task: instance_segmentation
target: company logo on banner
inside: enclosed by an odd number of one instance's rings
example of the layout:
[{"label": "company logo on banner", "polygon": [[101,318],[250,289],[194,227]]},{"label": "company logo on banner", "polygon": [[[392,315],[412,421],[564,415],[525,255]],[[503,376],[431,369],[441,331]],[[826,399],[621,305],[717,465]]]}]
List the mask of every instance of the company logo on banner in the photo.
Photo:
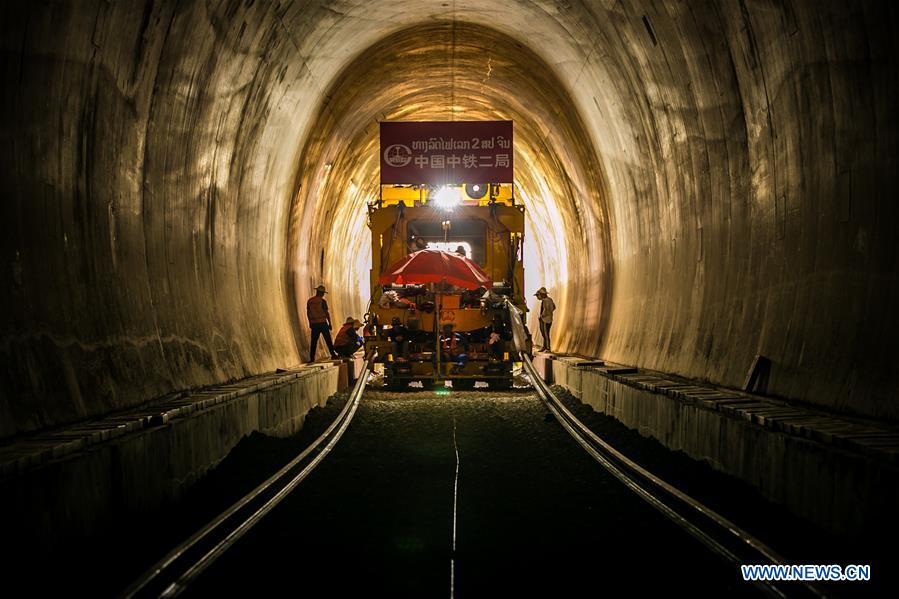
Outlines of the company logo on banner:
[{"label": "company logo on banner", "polygon": [[381,122],[380,127],[380,142],[381,184],[429,184],[437,186],[448,184],[477,183],[513,183],[512,143],[513,127],[512,121],[466,121],[456,122],[442,121],[438,122]]}]

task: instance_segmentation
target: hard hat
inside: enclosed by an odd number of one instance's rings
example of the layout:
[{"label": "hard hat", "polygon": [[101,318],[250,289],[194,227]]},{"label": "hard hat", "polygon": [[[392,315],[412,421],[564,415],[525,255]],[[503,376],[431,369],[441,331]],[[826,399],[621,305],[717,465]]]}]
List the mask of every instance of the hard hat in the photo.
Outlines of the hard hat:
[{"label": "hard hat", "polygon": [[541,287],[535,294],[535,296],[546,295],[548,295],[548,293],[545,287]]},{"label": "hard hat", "polygon": [[320,285],[316,287],[315,290],[319,292],[326,293],[326,289],[324,285]]}]

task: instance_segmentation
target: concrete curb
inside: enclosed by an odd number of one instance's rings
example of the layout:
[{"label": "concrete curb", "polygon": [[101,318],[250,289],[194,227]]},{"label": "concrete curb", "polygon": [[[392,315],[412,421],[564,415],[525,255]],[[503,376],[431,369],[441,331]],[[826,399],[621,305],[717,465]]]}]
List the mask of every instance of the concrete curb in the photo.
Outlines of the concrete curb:
[{"label": "concrete curb", "polygon": [[768,500],[784,504],[791,511],[838,535],[856,537],[894,519],[895,505],[899,505],[899,435],[894,428],[858,419],[844,418],[781,401],[682,381],[665,375],[591,360],[588,366],[580,366],[588,359],[538,354],[539,374],[562,386],[586,404],[674,450],[680,450],[758,488]]},{"label": "concrete curb", "polygon": [[322,369],[332,367],[331,363],[306,365],[293,369],[251,377],[244,380],[195,391],[183,391],[149,402],[143,406],[63,428],[28,435],[0,444],[0,480],[24,473],[34,468],[104,442],[147,428],[164,424],[175,418],[184,417],[201,410],[271,387],[286,384],[297,379],[312,375]]},{"label": "concrete curb", "polygon": [[4,472],[10,473],[0,483],[1,525],[9,542],[21,542],[27,547],[50,548],[56,538],[93,538],[142,514],[150,514],[176,502],[191,485],[222,460],[243,437],[256,430],[279,438],[298,432],[309,409],[322,405],[346,382],[346,366],[327,363],[268,374],[174,398],[168,398],[150,406],[56,432],[36,435],[7,447]]}]

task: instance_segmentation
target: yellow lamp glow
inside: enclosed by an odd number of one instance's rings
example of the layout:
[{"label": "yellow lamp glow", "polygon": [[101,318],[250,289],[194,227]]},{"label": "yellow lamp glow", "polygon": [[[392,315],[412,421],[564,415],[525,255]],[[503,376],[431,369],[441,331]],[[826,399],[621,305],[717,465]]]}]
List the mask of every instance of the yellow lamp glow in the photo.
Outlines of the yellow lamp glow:
[{"label": "yellow lamp glow", "polygon": [[448,186],[443,186],[435,193],[434,198],[435,206],[448,211],[452,210],[462,202],[462,198],[460,189]]}]

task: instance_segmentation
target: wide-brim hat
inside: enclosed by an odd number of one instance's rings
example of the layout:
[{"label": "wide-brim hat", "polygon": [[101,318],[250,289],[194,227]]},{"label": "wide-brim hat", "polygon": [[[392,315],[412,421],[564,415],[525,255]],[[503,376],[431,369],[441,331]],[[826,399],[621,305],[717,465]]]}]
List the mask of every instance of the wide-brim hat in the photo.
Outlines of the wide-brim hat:
[{"label": "wide-brim hat", "polygon": [[316,287],[315,290],[319,292],[326,293],[326,289],[324,285],[320,285]]},{"label": "wide-brim hat", "polygon": [[544,295],[548,295],[548,293],[545,287],[541,287],[534,295],[537,296]]}]

